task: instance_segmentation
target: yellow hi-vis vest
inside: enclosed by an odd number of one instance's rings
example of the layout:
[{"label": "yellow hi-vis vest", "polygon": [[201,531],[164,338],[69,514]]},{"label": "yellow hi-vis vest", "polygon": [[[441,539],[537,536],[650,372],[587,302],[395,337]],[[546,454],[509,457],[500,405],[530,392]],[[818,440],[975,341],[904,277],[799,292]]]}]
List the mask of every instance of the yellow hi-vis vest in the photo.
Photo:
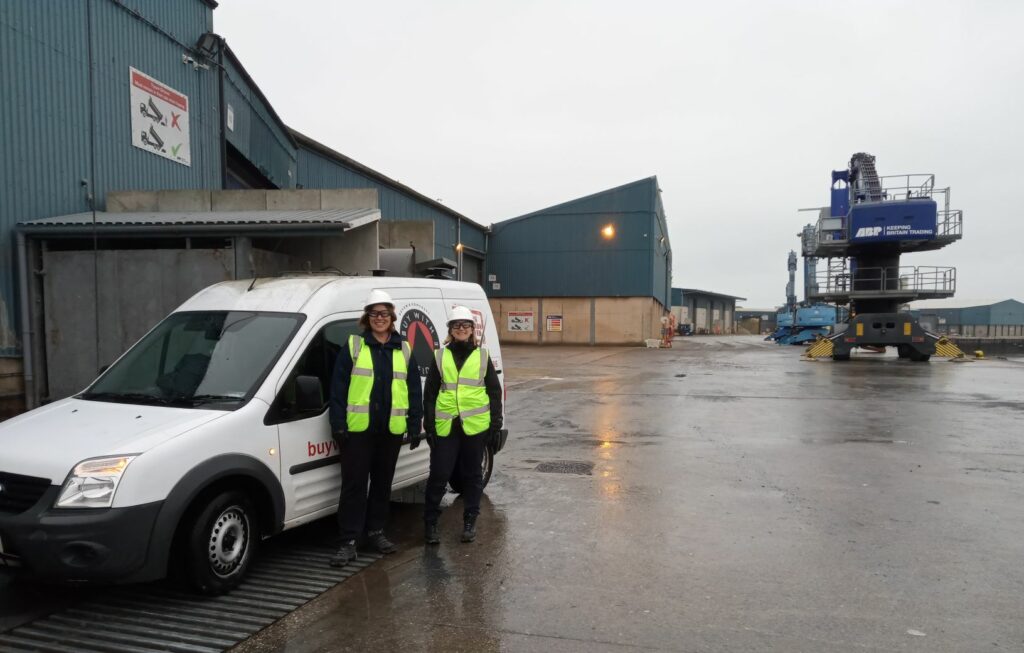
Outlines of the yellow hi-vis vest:
[{"label": "yellow hi-vis vest", "polygon": [[[353,362],[353,367],[348,392],[346,421],[348,430],[354,432],[366,431],[369,427],[370,400],[374,377],[372,356],[361,335],[352,335],[349,339],[349,349]],[[408,365],[411,355],[411,349],[408,343],[403,340],[401,350],[393,350],[393,374],[391,384],[391,409],[388,427],[391,434],[402,435],[407,431],[407,418],[409,407],[409,400],[407,383]]]},{"label": "yellow hi-vis vest", "polygon": [[448,436],[451,432],[453,419],[459,416],[465,435],[473,435],[487,431],[490,425],[490,405],[485,386],[485,376],[488,368],[489,354],[485,348],[478,348],[470,353],[460,371],[456,366],[453,354],[446,346],[434,354],[441,375],[442,385],[436,401],[435,418],[435,431],[438,436]]}]

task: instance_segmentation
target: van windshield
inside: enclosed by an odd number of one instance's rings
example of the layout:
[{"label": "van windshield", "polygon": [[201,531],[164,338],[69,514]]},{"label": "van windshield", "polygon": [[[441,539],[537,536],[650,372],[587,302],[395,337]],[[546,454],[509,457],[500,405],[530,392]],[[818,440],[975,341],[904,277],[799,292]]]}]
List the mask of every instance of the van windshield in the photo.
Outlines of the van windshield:
[{"label": "van windshield", "polygon": [[168,317],[131,349],[78,398],[88,400],[223,409],[230,410],[241,406],[252,396],[302,322],[304,316],[297,314],[231,311],[174,313]]}]

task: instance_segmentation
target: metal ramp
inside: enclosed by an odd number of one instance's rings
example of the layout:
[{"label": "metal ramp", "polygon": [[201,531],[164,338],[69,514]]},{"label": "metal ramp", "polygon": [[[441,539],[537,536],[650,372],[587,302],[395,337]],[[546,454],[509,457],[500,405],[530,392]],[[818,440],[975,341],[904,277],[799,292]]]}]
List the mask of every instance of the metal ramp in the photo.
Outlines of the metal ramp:
[{"label": "metal ramp", "polygon": [[804,355],[806,359],[832,358],[834,346],[831,337],[818,336],[819,337],[806,348]]},{"label": "metal ramp", "polygon": [[[833,340],[842,334],[826,337],[820,336],[806,348],[804,355],[805,359],[813,359],[832,358],[834,347]],[[932,336],[937,338],[935,344],[935,351],[934,356],[942,358],[955,359],[964,358],[965,354],[956,344],[945,336]]]},{"label": "metal ramp", "polygon": [[115,587],[93,599],[15,628],[0,635],[0,652],[78,653],[219,653],[231,648],[379,559],[380,555],[360,553],[359,558],[343,568],[329,567],[328,562],[334,549],[324,545],[268,547],[237,589],[222,596],[205,597],[187,593],[161,583],[136,587]]},{"label": "metal ramp", "polygon": [[944,336],[941,336],[936,343],[936,351],[935,355],[944,358],[964,358],[965,354],[957,345]]}]

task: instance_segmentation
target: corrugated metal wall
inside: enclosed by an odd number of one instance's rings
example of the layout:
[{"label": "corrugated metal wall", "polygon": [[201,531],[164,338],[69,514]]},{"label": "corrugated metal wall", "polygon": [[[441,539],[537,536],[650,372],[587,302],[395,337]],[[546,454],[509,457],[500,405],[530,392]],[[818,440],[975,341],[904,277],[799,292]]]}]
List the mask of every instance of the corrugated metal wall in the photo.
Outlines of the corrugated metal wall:
[{"label": "corrugated metal wall", "polygon": [[671,286],[672,254],[664,209],[656,179],[652,189],[655,210],[652,217],[653,251],[652,255],[653,263],[653,295],[666,307],[671,307]]},{"label": "corrugated metal wall", "polygon": [[[88,191],[92,189],[97,210],[104,209],[106,192],[115,190],[214,189],[222,187],[220,79],[217,67],[197,68],[182,62],[182,57],[213,25],[213,11],[203,0],[64,0],[60,3],[35,0],[0,0],[0,141],[5,149],[0,157],[0,311],[0,356],[19,355],[14,224],[20,221],[89,210]],[[395,188],[312,152],[299,150],[244,74],[226,58],[225,99],[233,105],[234,129],[225,135],[233,146],[280,188],[377,188],[384,220],[433,220],[437,255],[456,260],[455,246],[460,236],[457,218]],[[132,66],[189,97],[191,166],[186,166],[132,146],[129,75]],[[464,245],[483,252],[486,248],[484,229],[462,221],[461,238]]]},{"label": "corrugated metal wall", "polygon": [[232,111],[232,124],[226,130],[226,139],[266,177],[280,189],[294,188],[297,183],[297,150],[291,138],[273,116],[271,110],[249,84],[230,58],[225,58],[225,112],[229,106]]},{"label": "corrugated metal wall", "polygon": [[[488,294],[493,297],[553,297],[582,296],[609,297],[650,296],[668,306],[670,298],[670,248],[657,195],[657,180],[653,177],[494,225],[487,260],[487,274],[495,274],[501,289],[496,290],[488,283]],[[601,229],[610,224],[615,230],[614,238],[604,239]]]},{"label": "corrugated metal wall", "polygon": [[[0,88],[2,92],[0,139],[5,150],[0,158],[0,290],[1,312],[0,355],[18,355],[18,344],[14,337],[17,298],[12,227],[17,221],[88,210],[87,191],[81,180],[91,180],[97,208],[102,208],[106,191],[124,189],[206,188],[220,186],[219,113],[216,70],[196,70],[182,63],[183,48],[170,37],[191,45],[212,26],[212,10],[200,0],[128,0],[122,3],[172,35],[165,36],[111,0],[68,0],[58,4],[33,0],[6,0],[0,3]],[[129,67],[136,67],[189,97],[192,163],[190,168],[132,147],[130,127]],[[89,87],[90,41],[92,46],[94,94]],[[92,171],[93,141],[95,145],[95,179]]]}]

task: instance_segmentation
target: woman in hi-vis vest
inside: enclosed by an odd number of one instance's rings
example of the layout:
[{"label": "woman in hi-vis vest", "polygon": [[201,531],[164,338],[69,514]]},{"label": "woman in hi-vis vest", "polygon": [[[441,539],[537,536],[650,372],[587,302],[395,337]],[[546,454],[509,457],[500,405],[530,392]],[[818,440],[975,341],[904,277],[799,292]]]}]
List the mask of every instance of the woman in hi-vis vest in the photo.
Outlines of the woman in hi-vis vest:
[{"label": "woman in hi-vis vest", "polygon": [[457,306],[451,311],[445,345],[436,352],[424,388],[424,430],[431,449],[430,468],[425,500],[425,542],[430,545],[439,544],[437,521],[441,513],[440,502],[453,472],[460,475],[462,481],[463,517],[462,542],[472,542],[476,535],[476,524],[483,487],[482,465],[485,448],[498,434],[502,426],[502,390],[497,374],[486,349],[478,346],[475,334],[475,323],[471,311],[463,306]]},{"label": "woman in hi-vis vest", "polygon": [[412,450],[419,445],[422,414],[422,390],[419,369],[411,357],[411,348],[394,328],[397,318],[391,297],[384,291],[372,289],[365,303],[364,313],[357,322],[362,334],[351,336],[337,356],[330,391],[330,424],[341,457],[342,483],[338,513],[341,546],[330,562],[331,566],[343,566],[356,558],[356,540],[365,530],[369,549],[385,554],[392,553],[397,549],[383,532],[388,518],[391,488],[403,436],[408,433]]}]

